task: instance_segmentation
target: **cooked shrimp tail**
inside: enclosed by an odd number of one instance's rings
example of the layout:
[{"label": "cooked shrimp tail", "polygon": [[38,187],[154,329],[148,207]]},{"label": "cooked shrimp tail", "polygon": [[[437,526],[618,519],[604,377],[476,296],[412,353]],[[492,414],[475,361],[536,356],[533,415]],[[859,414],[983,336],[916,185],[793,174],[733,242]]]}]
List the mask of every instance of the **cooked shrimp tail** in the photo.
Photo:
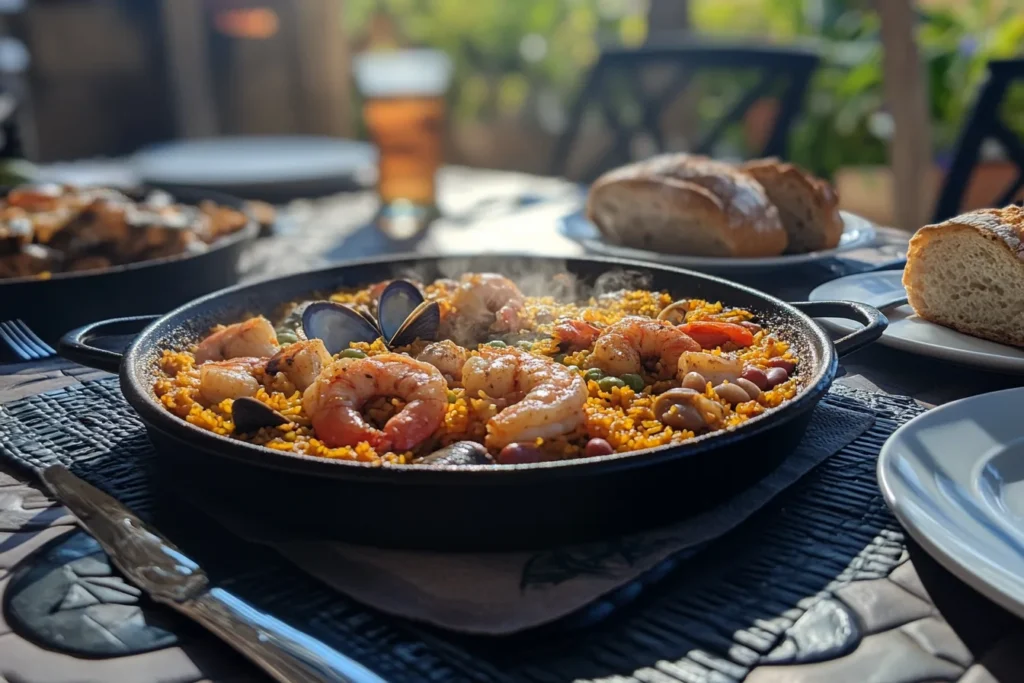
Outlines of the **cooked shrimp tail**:
[{"label": "cooked shrimp tail", "polygon": [[229,325],[211,334],[199,343],[195,353],[196,364],[200,364],[209,361],[225,360],[240,357],[268,358],[278,351],[278,343],[274,328],[266,318],[259,316],[242,322]]},{"label": "cooked shrimp tail", "polygon": [[557,322],[552,332],[553,337],[563,349],[583,349],[592,346],[601,333],[601,328],[582,320],[574,319],[566,319]]},{"label": "cooked shrimp tail", "polygon": [[266,359],[251,358],[235,358],[224,361],[207,362],[199,367],[200,378],[199,391],[202,398],[211,404],[215,404],[227,399],[234,399],[254,396],[261,386],[258,378],[266,364]]}]

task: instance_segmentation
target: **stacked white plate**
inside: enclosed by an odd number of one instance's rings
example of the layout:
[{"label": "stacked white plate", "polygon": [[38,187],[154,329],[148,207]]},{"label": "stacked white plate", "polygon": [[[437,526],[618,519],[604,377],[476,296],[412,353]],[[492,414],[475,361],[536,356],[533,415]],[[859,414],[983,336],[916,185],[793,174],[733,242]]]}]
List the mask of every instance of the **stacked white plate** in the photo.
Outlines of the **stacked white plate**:
[{"label": "stacked white plate", "polygon": [[[1024,373],[1024,350],[973,337],[920,318],[908,304],[883,310],[891,323],[877,343],[912,353],[996,371]],[[830,300],[849,300],[876,305],[906,294],[902,284],[902,271],[881,271],[848,276],[825,283],[812,291],[809,298],[813,301]],[[857,327],[859,323],[837,319],[824,319],[823,324],[837,332],[849,332]]]},{"label": "stacked white plate", "polygon": [[1024,400],[1024,387],[986,394],[947,404],[921,415],[897,430],[883,447],[878,464],[878,479],[884,498],[906,530],[931,556],[971,587],[1014,614],[1024,619],[1024,420],[1020,419]]}]

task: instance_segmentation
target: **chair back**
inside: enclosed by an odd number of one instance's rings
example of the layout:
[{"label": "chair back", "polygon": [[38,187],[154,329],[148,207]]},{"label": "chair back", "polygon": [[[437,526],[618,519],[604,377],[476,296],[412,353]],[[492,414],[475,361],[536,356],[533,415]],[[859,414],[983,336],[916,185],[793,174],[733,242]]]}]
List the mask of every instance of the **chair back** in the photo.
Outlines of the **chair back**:
[{"label": "chair back", "polygon": [[[643,156],[665,151],[682,151],[666,133],[675,122],[666,120],[669,108],[693,89],[704,91],[698,84],[710,85],[701,75],[723,74],[724,84],[734,85],[730,104],[711,103],[722,110],[708,116],[697,116],[706,120],[705,130],[697,131],[696,141],[686,140],[684,150],[708,155],[735,126],[741,125],[754,105],[766,99],[775,102],[775,115],[761,148],[750,151],[749,156],[785,156],[789,132],[802,103],[810,79],[820,59],[813,51],[796,48],[759,47],[694,42],[674,45],[648,45],[638,49],[615,49],[604,51],[590,73],[569,115],[569,125],[556,144],[551,164],[551,172],[589,182],[605,171]],[[610,146],[598,157],[583,164],[580,170],[570,169],[570,158],[592,111],[602,118],[610,132]],[[703,103],[699,99],[692,104],[700,112]]]}]

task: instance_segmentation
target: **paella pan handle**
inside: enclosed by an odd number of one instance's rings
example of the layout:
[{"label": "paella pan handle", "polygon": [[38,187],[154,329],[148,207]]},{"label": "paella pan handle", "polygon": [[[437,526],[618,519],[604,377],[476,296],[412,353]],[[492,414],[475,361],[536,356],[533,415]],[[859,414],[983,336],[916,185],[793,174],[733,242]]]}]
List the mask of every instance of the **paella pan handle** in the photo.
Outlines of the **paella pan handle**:
[{"label": "paella pan handle", "polygon": [[145,315],[112,319],[91,323],[68,332],[59,340],[58,353],[64,358],[89,367],[114,373],[118,372],[123,355],[122,351],[115,351],[95,344],[96,339],[117,336],[134,336],[152,322],[160,317],[159,315]]},{"label": "paella pan handle", "polygon": [[888,326],[888,318],[877,309],[864,303],[848,301],[815,301],[791,303],[796,308],[814,318],[839,318],[853,320],[861,323],[865,326],[834,341],[838,356],[842,357],[860,349],[878,339]]}]

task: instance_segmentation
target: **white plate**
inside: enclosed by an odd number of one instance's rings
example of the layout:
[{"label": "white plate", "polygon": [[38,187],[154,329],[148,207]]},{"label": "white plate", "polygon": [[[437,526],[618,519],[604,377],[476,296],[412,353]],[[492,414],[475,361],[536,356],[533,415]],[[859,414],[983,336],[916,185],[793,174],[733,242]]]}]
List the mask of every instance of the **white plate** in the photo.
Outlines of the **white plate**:
[{"label": "white plate", "polygon": [[[917,316],[909,305],[883,310],[890,324],[877,343],[909,352],[982,368],[1024,374],[1024,350],[973,337],[930,322]],[[848,276],[825,283],[813,290],[809,297],[811,301],[832,300],[851,300],[873,305],[905,292],[902,283],[902,271],[882,271]],[[840,319],[823,319],[825,326],[838,332],[848,332],[858,328],[858,323]]]},{"label": "white plate", "polygon": [[844,230],[837,248],[800,254],[786,254],[774,257],[754,258],[708,257],[666,254],[605,243],[596,227],[580,210],[562,217],[559,224],[559,233],[583,245],[590,252],[623,258],[666,264],[701,271],[713,271],[719,273],[775,269],[818,262],[840,256],[842,252],[873,245],[877,234],[872,222],[844,211],[840,212],[844,223]]},{"label": "white plate", "polygon": [[907,531],[930,555],[971,587],[1018,616],[1024,618],[1024,423],[1020,418],[1020,408],[1024,403],[1024,387],[977,396],[947,404],[921,415],[897,430],[882,448],[878,465],[878,480],[886,501]]},{"label": "white plate", "polygon": [[358,189],[373,181],[376,173],[377,153],[370,144],[335,138],[312,136],[230,136],[225,137],[183,140],[153,146],[136,152],[132,158],[133,171],[142,182],[158,186],[192,186],[213,188],[248,198],[270,198],[278,202],[291,197],[318,196],[325,193]]}]

